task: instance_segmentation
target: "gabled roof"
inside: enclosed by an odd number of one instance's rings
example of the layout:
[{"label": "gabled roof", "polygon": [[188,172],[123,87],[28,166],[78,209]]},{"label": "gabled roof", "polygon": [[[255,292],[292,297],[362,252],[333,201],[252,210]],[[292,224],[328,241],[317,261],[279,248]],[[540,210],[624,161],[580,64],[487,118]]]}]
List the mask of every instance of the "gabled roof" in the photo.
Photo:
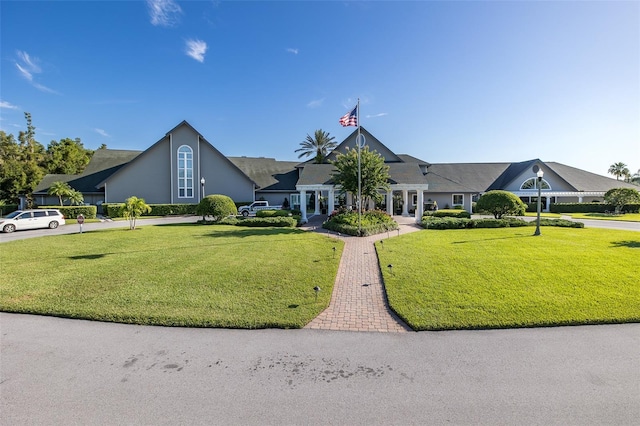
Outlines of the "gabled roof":
[{"label": "gabled roof", "polygon": [[498,190],[503,189],[509,185],[514,179],[520,175],[526,170],[532,168],[534,164],[539,163],[543,163],[538,159],[514,163],[510,163],[506,169],[495,180],[485,191],[494,190]]},{"label": "gabled roof", "polygon": [[230,161],[251,179],[255,182],[261,191],[285,191],[290,190],[295,191],[295,187],[298,176],[298,172],[295,168],[298,163],[293,161],[278,161],[273,158],[257,157],[246,157],[228,157]]},{"label": "gabled roof", "polygon": [[[369,146],[371,151],[376,151],[384,157],[386,162],[402,162],[403,160],[370,133],[364,127],[360,127],[361,134],[365,136],[365,144]],[[347,148],[352,149],[357,149],[356,141],[357,133],[357,128],[341,143],[330,153],[325,158],[326,162],[335,160],[338,153],[342,153],[343,154],[347,152]],[[386,156],[384,151],[387,151]]]},{"label": "gabled roof", "polygon": [[611,189],[620,187],[638,189],[638,186],[633,184],[600,175],[555,162],[546,162],[544,164],[560,176],[577,191],[607,191]]},{"label": "gabled roof", "polygon": [[85,194],[102,192],[97,189],[99,183],[106,179],[118,170],[141,154],[141,151],[98,149],[93,154],[89,163],[81,175],[70,175],[50,174],[46,175],[38,185],[34,191],[35,194],[46,194],[48,190],[53,183],[58,181],[67,182],[71,187]]},{"label": "gabled roof", "polygon": [[333,173],[337,171],[333,164],[316,164],[312,163],[305,166],[302,170],[297,183],[299,185],[333,185]]},{"label": "gabled roof", "polygon": [[[181,127],[187,127],[193,131],[198,136],[199,140],[203,141],[233,167],[237,169],[251,181],[256,185],[258,185],[250,177],[229,160],[229,158],[224,155],[219,151],[201,134],[185,120],[184,120],[170,130],[160,139],[140,154],[140,157],[144,155],[157,145],[161,143],[173,133],[177,129]],[[103,187],[108,179],[128,167],[132,167],[138,158],[137,157],[131,161],[108,176],[107,176],[98,184],[98,188]]]},{"label": "gabled roof", "polygon": [[474,192],[478,193],[485,192],[502,173],[509,167],[511,163],[443,163],[439,164],[431,164],[428,168],[428,172],[426,176],[429,185],[429,190],[435,192]]},{"label": "gabled roof", "polygon": [[396,154],[398,155],[396,156],[400,158],[402,162],[409,163],[416,163],[422,166],[429,166],[430,164],[429,162],[419,159],[410,155],[404,154]]}]

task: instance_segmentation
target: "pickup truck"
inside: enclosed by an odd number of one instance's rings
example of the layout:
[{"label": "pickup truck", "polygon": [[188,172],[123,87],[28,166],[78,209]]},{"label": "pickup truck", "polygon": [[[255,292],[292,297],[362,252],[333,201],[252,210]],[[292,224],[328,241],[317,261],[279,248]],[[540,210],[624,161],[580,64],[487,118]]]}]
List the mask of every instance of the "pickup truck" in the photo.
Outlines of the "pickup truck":
[{"label": "pickup truck", "polygon": [[249,205],[240,206],[238,209],[238,213],[244,215],[242,216],[247,217],[250,215],[254,215],[257,211],[262,210],[278,210],[282,209],[282,205],[269,205],[268,201],[255,201]]}]

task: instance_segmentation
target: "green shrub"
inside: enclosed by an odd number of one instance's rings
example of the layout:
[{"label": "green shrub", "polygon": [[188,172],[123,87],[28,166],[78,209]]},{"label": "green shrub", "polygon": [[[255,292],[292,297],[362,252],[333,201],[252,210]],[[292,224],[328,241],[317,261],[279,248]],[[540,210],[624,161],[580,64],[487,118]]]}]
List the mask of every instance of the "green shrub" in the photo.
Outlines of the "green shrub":
[{"label": "green shrub", "polygon": [[366,236],[373,235],[397,229],[398,225],[386,212],[378,210],[369,211],[362,213],[360,220],[360,232],[358,232],[358,216],[357,212],[351,211],[341,210],[329,216],[328,220],[323,223],[323,228],[348,235],[359,236]]},{"label": "green shrub", "polygon": [[467,218],[471,217],[470,213],[464,210],[449,209],[447,210],[429,211],[424,213],[424,216],[441,217],[450,217]]},{"label": "green shrub", "polygon": [[287,210],[260,210],[256,212],[256,217],[289,217],[290,214],[291,216],[291,211]]},{"label": "green shrub", "polygon": [[156,216],[183,215],[192,215],[196,214],[197,204],[150,204],[151,210],[148,214],[143,215]]},{"label": "green shrub", "polygon": [[293,217],[254,217],[256,218],[237,219],[236,226],[259,227],[297,227],[298,221]]},{"label": "green shrub", "polygon": [[[580,222],[576,222],[562,219],[558,219],[540,218],[540,225],[543,226],[567,227],[570,228],[584,228],[584,223]],[[530,226],[535,226],[537,221],[528,222]]]},{"label": "green shrub", "polygon": [[0,216],[4,216],[14,211],[18,210],[19,205],[17,204],[3,204],[5,205],[0,205]]},{"label": "green shrub", "polygon": [[605,213],[606,211],[613,210],[615,207],[602,203],[555,203],[550,205],[550,211],[554,213]]},{"label": "green shrub", "polygon": [[476,205],[478,211],[482,213],[493,214],[496,219],[499,219],[506,215],[524,215],[526,208],[526,206],[522,200],[514,194],[512,192],[500,190],[494,190],[492,191],[488,191],[479,198]]},{"label": "green shrub", "polygon": [[232,199],[226,195],[216,194],[212,194],[203,198],[197,206],[196,211],[197,214],[203,216],[211,216],[214,222],[219,221],[228,216],[237,215],[237,209]]},{"label": "green shrub", "polygon": [[78,215],[82,214],[86,219],[92,219],[96,218],[97,212],[97,207],[93,205],[87,206],[40,206],[37,208],[44,209],[57,209],[62,213],[65,218],[72,219],[76,219]]},{"label": "green shrub", "polygon": [[483,218],[479,219],[474,219],[469,222],[469,228],[499,228],[508,227],[511,225],[508,221],[501,219],[496,219]]},{"label": "green shrub", "polygon": [[444,217],[425,217],[425,220],[422,221],[422,226],[426,229],[436,229],[440,230],[449,229],[463,229],[468,227],[470,220],[466,218]]},{"label": "green shrub", "polygon": [[103,203],[102,206],[103,215],[110,218],[116,218],[123,217],[124,203]]}]

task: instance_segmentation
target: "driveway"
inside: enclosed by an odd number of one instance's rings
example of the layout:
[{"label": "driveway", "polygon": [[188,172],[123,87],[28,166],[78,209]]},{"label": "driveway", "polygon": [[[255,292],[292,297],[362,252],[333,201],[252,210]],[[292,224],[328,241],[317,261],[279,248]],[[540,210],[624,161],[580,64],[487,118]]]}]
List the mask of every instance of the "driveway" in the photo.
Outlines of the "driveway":
[{"label": "driveway", "polygon": [[209,424],[242,425],[334,424],[365,425],[390,424],[637,425],[640,418],[640,324],[505,330],[407,333],[338,332],[319,330],[238,330],[167,328],[104,323],[46,317],[0,313],[1,333],[0,408],[4,425],[100,424]]}]

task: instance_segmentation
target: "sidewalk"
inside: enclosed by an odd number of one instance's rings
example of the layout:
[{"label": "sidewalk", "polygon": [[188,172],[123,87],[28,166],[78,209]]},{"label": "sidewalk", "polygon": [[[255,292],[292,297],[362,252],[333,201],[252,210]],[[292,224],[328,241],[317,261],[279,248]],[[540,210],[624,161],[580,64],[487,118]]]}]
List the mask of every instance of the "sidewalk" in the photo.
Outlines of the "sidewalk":
[{"label": "sidewalk", "polygon": [[[386,238],[388,234],[384,233],[368,237],[339,236],[345,243],[329,307],[304,328],[317,329],[351,331],[400,332],[412,331],[409,327],[389,309],[374,242]],[[400,231],[391,231],[391,236],[417,231],[422,229],[416,225],[413,217],[393,216],[400,226]],[[321,226],[323,218],[313,217],[305,227],[310,230],[326,232]]]}]

